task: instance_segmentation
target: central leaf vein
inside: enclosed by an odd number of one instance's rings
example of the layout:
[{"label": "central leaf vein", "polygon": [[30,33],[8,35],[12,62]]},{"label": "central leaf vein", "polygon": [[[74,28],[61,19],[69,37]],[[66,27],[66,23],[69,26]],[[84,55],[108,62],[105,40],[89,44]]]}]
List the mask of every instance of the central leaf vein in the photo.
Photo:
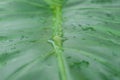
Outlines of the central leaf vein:
[{"label": "central leaf vein", "polygon": [[53,19],[54,24],[53,29],[54,30],[53,37],[53,41],[54,45],[53,46],[55,50],[55,54],[56,52],[58,62],[59,68],[60,79],[63,80],[67,80],[66,71],[65,66],[64,62],[65,64],[63,54],[63,44],[62,46],[63,42],[63,37],[62,22],[62,10],[61,6],[55,6],[53,9],[54,15],[55,15]]}]

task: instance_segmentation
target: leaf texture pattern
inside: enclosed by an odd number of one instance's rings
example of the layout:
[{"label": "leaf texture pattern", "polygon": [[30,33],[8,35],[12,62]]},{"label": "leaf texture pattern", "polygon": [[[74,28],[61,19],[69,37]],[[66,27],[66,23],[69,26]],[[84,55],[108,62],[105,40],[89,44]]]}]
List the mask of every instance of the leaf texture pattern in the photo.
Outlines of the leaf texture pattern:
[{"label": "leaf texture pattern", "polygon": [[120,80],[120,68],[119,70],[120,64],[120,0],[0,0],[0,80]]}]

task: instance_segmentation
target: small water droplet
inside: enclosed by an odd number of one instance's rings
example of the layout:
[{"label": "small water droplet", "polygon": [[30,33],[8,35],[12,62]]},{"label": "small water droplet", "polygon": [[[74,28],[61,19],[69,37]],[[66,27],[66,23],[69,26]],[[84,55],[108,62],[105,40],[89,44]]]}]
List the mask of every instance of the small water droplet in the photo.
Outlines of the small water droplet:
[{"label": "small water droplet", "polygon": [[74,63],[69,63],[69,66],[72,68],[74,68]]},{"label": "small water droplet", "polygon": [[94,16],[89,15],[88,17],[92,18]]},{"label": "small water droplet", "polygon": [[97,31],[92,27],[82,27],[80,28],[84,31],[90,31],[88,30],[93,31]]},{"label": "small water droplet", "polygon": [[83,61],[85,60],[78,62],[74,62],[72,63],[72,67],[77,68],[87,68],[89,66],[89,62],[87,61]]},{"label": "small water droplet", "polygon": [[75,30],[76,30],[76,26],[73,26],[72,29]]},{"label": "small water droplet", "polygon": [[71,59],[71,56],[68,56],[67,59]]},{"label": "small water droplet", "polygon": [[5,36],[0,36],[0,40],[4,40],[8,38]]},{"label": "small water droplet", "polygon": [[106,13],[107,18],[108,17],[111,17],[111,14],[110,13]]},{"label": "small water droplet", "polygon": [[77,26],[82,27],[82,25],[80,24]]},{"label": "small water droplet", "polygon": [[112,52],[113,57],[114,56],[116,56],[118,55],[114,52]]},{"label": "small water droplet", "polygon": [[76,38],[76,36],[73,36],[73,38]]},{"label": "small water droplet", "polygon": [[4,54],[0,54],[0,63],[5,62],[6,58],[7,60],[8,53],[2,53]]},{"label": "small water droplet", "polygon": [[114,36],[116,35],[112,32],[110,31],[106,31],[109,32],[107,33]]},{"label": "small water droplet", "polygon": [[67,39],[68,41],[68,38],[67,37],[63,37],[62,39],[64,43]]},{"label": "small water droplet", "polygon": [[51,64],[47,64],[48,69],[49,68],[52,68],[52,65]]},{"label": "small water droplet", "polygon": [[114,72],[114,76],[117,76],[115,77],[119,76],[119,74],[117,71],[115,74]]},{"label": "small water droplet", "polygon": [[87,40],[84,38],[82,38],[82,40]]},{"label": "small water droplet", "polygon": [[75,30],[76,30],[77,26],[74,24],[72,24],[72,29]]},{"label": "small water droplet", "polygon": [[10,48],[13,50],[17,48],[15,47]]},{"label": "small water droplet", "polygon": [[38,41],[36,40],[32,40],[28,42],[34,43]]},{"label": "small water droplet", "polygon": [[104,24],[109,24],[109,22],[104,21]]},{"label": "small water droplet", "polygon": [[93,0],[90,2],[95,3],[99,3],[97,4],[102,3],[111,3],[113,1],[111,0]]},{"label": "small water droplet", "polygon": [[20,39],[21,40],[23,40],[25,37],[23,34]]},{"label": "small water droplet", "polygon": [[113,20],[114,18],[111,13],[106,13],[106,16],[109,17]]},{"label": "small water droplet", "polygon": [[22,35],[20,38],[20,40],[22,40],[29,37]]},{"label": "small water droplet", "polygon": [[87,68],[89,66],[89,62],[88,61],[84,61],[84,60],[80,63],[81,67]]},{"label": "small water droplet", "polygon": [[98,59],[94,58],[95,61],[98,61],[96,60]]},{"label": "small water droplet", "polygon": [[9,40],[9,42],[13,42],[13,40]]}]

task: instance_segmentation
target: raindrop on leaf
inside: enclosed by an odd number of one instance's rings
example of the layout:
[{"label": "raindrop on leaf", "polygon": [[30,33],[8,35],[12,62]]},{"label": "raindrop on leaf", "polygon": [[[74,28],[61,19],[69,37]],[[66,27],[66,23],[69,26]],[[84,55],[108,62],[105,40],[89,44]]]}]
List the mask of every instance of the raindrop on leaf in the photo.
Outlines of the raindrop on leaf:
[{"label": "raindrop on leaf", "polygon": [[97,31],[92,27],[84,27],[86,28],[82,27],[80,28],[84,31]]}]

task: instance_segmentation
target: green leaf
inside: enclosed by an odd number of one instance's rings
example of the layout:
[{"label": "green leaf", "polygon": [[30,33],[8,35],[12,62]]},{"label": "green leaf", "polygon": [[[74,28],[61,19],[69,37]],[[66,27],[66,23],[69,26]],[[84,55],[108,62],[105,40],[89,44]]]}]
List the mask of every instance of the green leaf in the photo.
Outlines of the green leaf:
[{"label": "green leaf", "polygon": [[0,0],[0,80],[120,80],[120,25],[120,0]]}]

